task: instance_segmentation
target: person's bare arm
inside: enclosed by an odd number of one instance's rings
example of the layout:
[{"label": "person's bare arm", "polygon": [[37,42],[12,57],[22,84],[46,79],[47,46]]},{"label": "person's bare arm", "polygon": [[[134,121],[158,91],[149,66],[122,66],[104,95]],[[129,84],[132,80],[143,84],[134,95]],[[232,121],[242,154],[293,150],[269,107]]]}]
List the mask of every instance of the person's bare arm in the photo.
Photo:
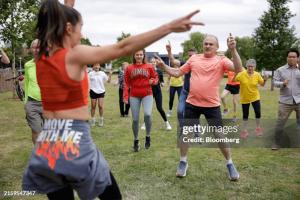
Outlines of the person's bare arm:
[{"label": "person's bare arm", "polygon": [[156,56],[157,65],[161,68],[165,70],[169,75],[177,78],[185,74],[184,72],[179,69],[181,68],[172,68],[166,65],[165,64],[164,62],[160,57]]},{"label": "person's bare arm", "polygon": [[110,71],[108,78],[107,83],[110,83],[112,74],[113,72],[113,68],[111,68]]},{"label": "person's bare arm", "polygon": [[172,65],[175,67],[175,66],[180,67],[180,61],[174,58],[173,54],[172,56],[171,48],[171,44],[169,40],[168,43],[166,46],[166,51],[167,49],[169,59]]},{"label": "person's bare arm", "polygon": [[104,63],[115,59],[119,57],[124,57],[135,54],[135,52],[148,46],[159,39],[173,32],[183,32],[187,31],[191,29],[193,25],[205,25],[201,22],[194,22],[190,20],[193,16],[200,11],[197,10],[184,17],[177,19],[148,32],[127,38],[118,43],[110,45],[99,47],[94,47],[83,45],[78,45],[71,49],[69,51],[66,56],[66,61],[67,65],[79,66],[90,65],[96,63]]},{"label": "person's bare arm", "polygon": [[230,35],[227,40],[227,45],[229,49],[230,50],[232,55],[233,63],[230,64],[228,68],[229,71],[233,71],[237,73],[243,71],[242,63],[239,55],[237,51],[236,50],[236,42],[230,32]]},{"label": "person's bare arm", "polygon": [[265,86],[265,84],[269,77],[268,74],[265,74],[263,79],[264,81],[259,85],[264,86]]},{"label": "person's bare arm", "polygon": [[3,50],[3,49],[0,48],[0,55],[2,55],[1,62],[3,62],[5,64],[9,64],[10,62],[9,58],[8,57]]}]

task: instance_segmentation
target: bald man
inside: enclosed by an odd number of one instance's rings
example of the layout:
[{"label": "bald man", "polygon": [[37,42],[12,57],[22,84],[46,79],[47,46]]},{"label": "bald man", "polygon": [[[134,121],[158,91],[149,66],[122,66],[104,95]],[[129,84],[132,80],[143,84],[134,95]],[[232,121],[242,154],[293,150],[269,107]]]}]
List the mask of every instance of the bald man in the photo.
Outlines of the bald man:
[{"label": "bald man", "polygon": [[[42,107],[40,90],[39,86],[37,82],[36,71],[36,63],[35,65],[34,59],[31,60],[25,63],[25,105],[26,117],[28,124],[30,127],[32,131],[32,141],[34,145],[35,143],[37,138],[42,129],[43,117],[43,111]],[[38,40],[36,39],[31,43],[31,47],[30,50],[33,54],[34,56],[37,55],[38,51]]]}]

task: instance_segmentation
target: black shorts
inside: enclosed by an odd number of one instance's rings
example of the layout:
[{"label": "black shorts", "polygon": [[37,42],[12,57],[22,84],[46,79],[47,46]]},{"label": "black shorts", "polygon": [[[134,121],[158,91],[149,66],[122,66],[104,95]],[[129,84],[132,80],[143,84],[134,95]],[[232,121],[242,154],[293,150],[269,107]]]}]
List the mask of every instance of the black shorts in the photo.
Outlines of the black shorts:
[{"label": "black shorts", "polygon": [[220,106],[214,107],[201,107],[195,106],[189,103],[186,103],[185,107],[184,124],[186,126],[192,126],[199,123],[199,119],[202,114],[204,115],[207,121],[210,126],[222,126],[223,128],[223,125],[221,113]]},{"label": "black shorts", "polygon": [[104,98],[105,96],[105,92],[103,93],[98,94],[96,93],[92,90],[90,90],[90,98],[93,99]]},{"label": "black shorts", "polygon": [[239,94],[240,86],[241,85],[234,85],[226,84],[225,89],[231,92],[231,94]]}]

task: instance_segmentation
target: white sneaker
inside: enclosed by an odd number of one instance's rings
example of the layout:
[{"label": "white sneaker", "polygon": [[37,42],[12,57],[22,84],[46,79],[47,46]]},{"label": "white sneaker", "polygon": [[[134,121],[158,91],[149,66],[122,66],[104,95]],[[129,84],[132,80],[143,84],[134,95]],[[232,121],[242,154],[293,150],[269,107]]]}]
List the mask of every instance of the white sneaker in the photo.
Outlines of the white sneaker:
[{"label": "white sneaker", "polygon": [[93,117],[91,120],[91,126],[93,126],[94,128],[95,124],[95,119]]},{"label": "white sneaker", "polygon": [[167,117],[170,117],[172,112],[172,110],[169,110],[168,114],[167,112]]},{"label": "white sneaker", "polygon": [[142,130],[146,130],[145,121],[141,127]]},{"label": "white sneaker", "polygon": [[166,130],[172,130],[172,128],[167,120],[166,125]]},{"label": "white sneaker", "polygon": [[103,126],[103,118],[99,118],[99,126]]}]

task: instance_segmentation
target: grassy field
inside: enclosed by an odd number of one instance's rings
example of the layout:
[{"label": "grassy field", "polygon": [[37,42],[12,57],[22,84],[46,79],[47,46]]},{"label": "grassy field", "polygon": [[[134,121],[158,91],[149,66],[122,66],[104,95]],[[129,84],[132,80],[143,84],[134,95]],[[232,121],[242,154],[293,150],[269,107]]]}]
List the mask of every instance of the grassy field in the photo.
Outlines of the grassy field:
[{"label": "grassy field", "polygon": [[[119,118],[118,87],[113,87],[112,83],[106,85],[106,96],[104,102],[104,127],[91,127],[92,137],[96,145],[105,156],[118,183],[124,199],[133,200],[153,200],[162,199],[166,200],[213,199],[251,199],[255,200],[260,199],[300,199],[300,148],[283,148],[273,152],[269,148],[232,148],[232,158],[240,174],[240,180],[236,182],[230,182],[225,165],[225,161],[219,150],[215,148],[190,148],[188,155],[189,168],[185,178],[176,178],[175,173],[179,163],[179,149],[177,148],[176,131],[177,120],[176,113],[177,100],[175,100],[172,116],[168,119],[173,129],[172,131],[165,131],[165,125],[154,104],[152,113],[153,121],[152,132],[152,147],[147,150],[143,147],[145,132],[140,131],[141,150],[133,153],[133,136],[131,128],[131,118]],[[33,147],[31,140],[31,131],[25,119],[24,102],[11,99],[12,93],[0,93],[0,199],[46,199],[45,195],[38,195],[27,197],[8,197],[2,195],[4,190],[21,190],[21,182],[23,173],[28,163]],[[268,85],[264,88],[260,87],[262,114],[262,119],[275,120],[277,116],[278,96],[278,89],[271,91]],[[168,94],[163,87],[163,108],[167,113],[168,107]],[[232,109],[232,97],[230,94],[227,99],[228,105]],[[239,106],[238,119],[242,118],[241,106]],[[253,109],[251,107],[249,118],[254,119]],[[221,93],[226,82],[224,78],[220,91]],[[230,120],[232,111],[225,117]],[[116,81],[116,75],[114,75],[112,82]],[[256,137],[254,133],[250,133],[251,137]],[[140,120],[142,121],[142,108]],[[98,112],[96,118],[98,122]]]}]

